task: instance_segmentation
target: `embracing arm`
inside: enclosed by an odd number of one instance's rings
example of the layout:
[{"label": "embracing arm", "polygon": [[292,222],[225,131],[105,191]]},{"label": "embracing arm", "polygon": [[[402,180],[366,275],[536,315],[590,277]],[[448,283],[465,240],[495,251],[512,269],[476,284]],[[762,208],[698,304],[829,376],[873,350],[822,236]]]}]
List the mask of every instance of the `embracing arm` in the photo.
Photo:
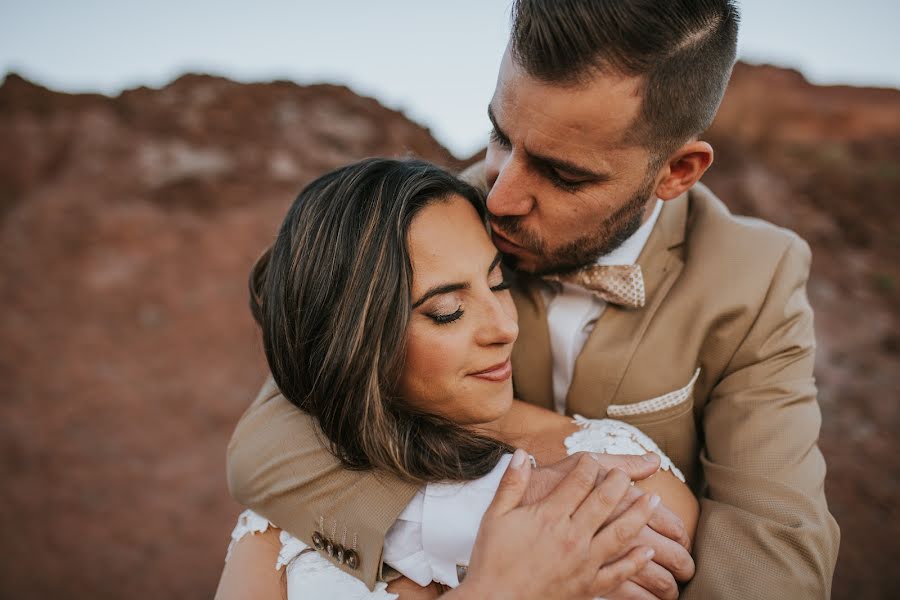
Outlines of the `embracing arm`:
[{"label": "embracing arm", "polygon": [[839,530],[828,510],[824,492],[825,462],[817,445],[821,416],[813,377],[814,349],[813,317],[805,291],[811,253],[805,243],[795,238],[783,255],[759,315],[711,394],[703,416],[705,447],[701,459],[708,488],[701,502],[701,511],[694,551],[697,573],[682,595],[684,599],[723,597],[760,598],[828,598],[839,544]]},{"label": "embracing arm", "polygon": [[346,470],[326,447],[313,419],[295,407],[280,394],[270,377],[239,422],[228,446],[227,471],[229,490],[234,498],[309,545],[313,545],[313,533],[319,530],[323,536],[348,548],[354,548],[360,562],[353,568],[321,553],[346,572],[362,580],[371,590],[380,573],[383,542],[386,533],[415,493],[415,486],[385,474]]}]

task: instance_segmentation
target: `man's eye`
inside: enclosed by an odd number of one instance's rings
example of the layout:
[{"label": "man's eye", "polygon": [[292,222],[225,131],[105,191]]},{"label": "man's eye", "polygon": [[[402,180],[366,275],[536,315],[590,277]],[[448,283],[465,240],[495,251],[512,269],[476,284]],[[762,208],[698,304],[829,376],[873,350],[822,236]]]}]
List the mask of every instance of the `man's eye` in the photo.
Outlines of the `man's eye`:
[{"label": "man's eye", "polygon": [[578,189],[583,184],[587,182],[584,180],[576,179],[572,180],[561,176],[556,170],[551,168],[548,172],[549,177],[553,183],[559,187],[570,190]]},{"label": "man's eye", "polygon": [[490,140],[495,143],[505,148],[510,146],[509,140],[504,136],[498,133],[496,129],[492,129],[490,135]]}]

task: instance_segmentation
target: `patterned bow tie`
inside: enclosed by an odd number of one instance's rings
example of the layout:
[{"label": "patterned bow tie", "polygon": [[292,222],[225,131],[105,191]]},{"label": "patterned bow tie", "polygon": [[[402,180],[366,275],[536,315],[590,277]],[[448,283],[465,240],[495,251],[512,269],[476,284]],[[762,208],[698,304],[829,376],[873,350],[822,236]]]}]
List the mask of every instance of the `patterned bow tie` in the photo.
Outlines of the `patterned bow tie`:
[{"label": "patterned bow tie", "polygon": [[545,276],[543,280],[576,285],[592,291],[600,298],[612,304],[633,308],[642,308],[645,304],[645,290],[641,267],[637,265],[593,265],[562,275],[553,275]]}]

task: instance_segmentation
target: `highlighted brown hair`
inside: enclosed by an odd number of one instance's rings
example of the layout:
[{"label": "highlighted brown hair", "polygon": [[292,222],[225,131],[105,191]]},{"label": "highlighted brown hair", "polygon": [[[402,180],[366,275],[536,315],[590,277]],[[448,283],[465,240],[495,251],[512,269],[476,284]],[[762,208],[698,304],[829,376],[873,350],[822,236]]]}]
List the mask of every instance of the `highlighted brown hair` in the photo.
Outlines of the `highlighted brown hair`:
[{"label": "highlighted brown hair", "polygon": [[407,234],[414,216],[425,206],[457,196],[466,198],[484,219],[487,214],[479,191],[432,164],[415,160],[369,159],[332,171],[309,184],[292,204],[272,246],[258,259],[249,276],[250,308],[262,331],[264,349],[271,372],[283,396],[316,419],[333,452],[349,469],[383,469],[413,482],[475,479],[491,471],[508,446],[440,417],[413,409],[397,392],[404,364],[406,328],[411,314],[412,269],[407,247]]}]

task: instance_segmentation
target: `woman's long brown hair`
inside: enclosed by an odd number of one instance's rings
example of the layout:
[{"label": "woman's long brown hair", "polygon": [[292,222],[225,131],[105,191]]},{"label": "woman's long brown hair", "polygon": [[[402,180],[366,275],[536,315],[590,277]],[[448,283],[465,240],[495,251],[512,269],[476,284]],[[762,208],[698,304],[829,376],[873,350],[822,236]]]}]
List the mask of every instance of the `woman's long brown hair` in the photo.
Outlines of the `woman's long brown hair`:
[{"label": "woman's long brown hair", "polygon": [[249,278],[250,308],[262,331],[266,359],[280,391],[287,399],[317,420],[335,455],[350,469],[382,469],[414,482],[475,479],[489,472],[509,446],[438,416],[414,410],[397,392],[404,364],[406,330],[411,312],[412,269],[407,246],[408,231],[414,216],[425,206],[457,195],[468,199],[484,219],[486,212],[480,192],[434,165],[416,160],[369,159],[332,171],[309,184],[292,204],[272,246],[256,261]]}]

